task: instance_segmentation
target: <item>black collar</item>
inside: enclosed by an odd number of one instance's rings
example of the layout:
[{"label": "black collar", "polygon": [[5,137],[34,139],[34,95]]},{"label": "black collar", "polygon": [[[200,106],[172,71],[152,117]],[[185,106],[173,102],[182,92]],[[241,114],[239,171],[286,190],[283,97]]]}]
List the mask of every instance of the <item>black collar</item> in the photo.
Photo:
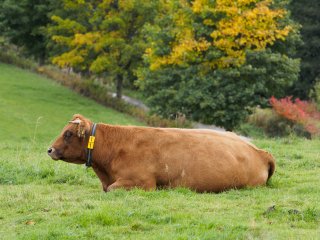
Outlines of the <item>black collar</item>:
[{"label": "black collar", "polygon": [[92,165],[92,151],[94,147],[95,139],[95,134],[97,125],[98,124],[94,123],[92,128],[91,135],[89,137],[87,148],[87,160],[85,165],[87,166],[85,167],[91,167]]}]

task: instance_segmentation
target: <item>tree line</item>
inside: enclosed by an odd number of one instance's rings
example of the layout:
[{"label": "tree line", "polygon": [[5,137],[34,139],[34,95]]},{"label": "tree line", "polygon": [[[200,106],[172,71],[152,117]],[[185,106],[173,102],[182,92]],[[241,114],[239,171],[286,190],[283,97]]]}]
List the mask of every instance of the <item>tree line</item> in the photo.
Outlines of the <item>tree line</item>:
[{"label": "tree line", "polygon": [[152,111],[167,118],[173,118],[182,114],[188,118],[206,123],[212,123],[230,129],[235,127],[258,105],[263,107],[268,105],[268,100],[271,96],[282,97],[291,95],[305,99],[312,97],[311,93],[320,75],[318,67],[320,19],[318,12],[320,5],[316,0],[303,0],[293,1],[289,4],[284,0],[193,0],[161,0],[155,1],[133,0],[128,1],[120,0],[54,0],[0,0],[0,30],[9,42],[21,47],[26,55],[34,57],[40,64],[52,63],[64,68],[70,68],[86,76],[96,76],[112,78],[116,86],[117,97],[121,98],[123,86],[142,92]]}]

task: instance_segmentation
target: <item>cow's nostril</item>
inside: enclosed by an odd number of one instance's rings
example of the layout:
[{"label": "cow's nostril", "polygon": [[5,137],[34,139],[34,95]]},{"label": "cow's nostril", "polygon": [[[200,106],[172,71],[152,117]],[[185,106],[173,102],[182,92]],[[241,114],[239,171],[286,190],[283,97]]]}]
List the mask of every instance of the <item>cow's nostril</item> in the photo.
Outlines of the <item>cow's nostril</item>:
[{"label": "cow's nostril", "polygon": [[47,151],[48,154],[52,153],[53,149],[51,148],[50,147]]}]

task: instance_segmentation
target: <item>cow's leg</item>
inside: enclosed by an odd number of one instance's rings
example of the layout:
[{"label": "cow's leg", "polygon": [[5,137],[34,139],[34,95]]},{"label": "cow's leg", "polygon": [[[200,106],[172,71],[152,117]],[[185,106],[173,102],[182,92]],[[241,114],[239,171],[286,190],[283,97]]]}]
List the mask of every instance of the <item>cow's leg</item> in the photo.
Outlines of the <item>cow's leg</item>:
[{"label": "cow's leg", "polygon": [[145,190],[155,190],[156,188],[156,183],[154,179],[149,179],[144,181],[140,181],[134,180],[136,181],[125,179],[118,179],[117,181],[110,185],[107,189],[107,191],[111,191],[115,189],[123,188],[129,190],[136,187],[139,188],[141,188]]},{"label": "cow's leg", "polygon": [[103,190],[103,191],[107,192],[108,191],[107,189],[110,183],[108,176],[105,172],[97,168],[93,168],[93,169],[99,178],[101,182]]}]

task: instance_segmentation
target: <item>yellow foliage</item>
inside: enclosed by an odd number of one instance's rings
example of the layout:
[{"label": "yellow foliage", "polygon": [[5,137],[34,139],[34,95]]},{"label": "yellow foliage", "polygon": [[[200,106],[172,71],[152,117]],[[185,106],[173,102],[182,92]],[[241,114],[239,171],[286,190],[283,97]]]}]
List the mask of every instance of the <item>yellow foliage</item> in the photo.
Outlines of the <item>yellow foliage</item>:
[{"label": "yellow foliage", "polygon": [[[181,65],[186,63],[190,59],[198,56],[201,52],[206,51],[211,44],[203,38],[197,39],[195,38],[194,29],[190,28],[190,24],[191,24],[190,20],[186,14],[182,11],[178,11],[175,13],[173,13],[174,20],[177,27],[176,36],[176,41],[171,45],[172,50],[170,55],[162,57],[158,57],[154,55],[154,52],[152,48],[146,49],[146,55],[150,58],[148,59],[152,59],[150,69],[154,70],[164,65],[170,65],[174,64]],[[181,4],[185,7],[189,7],[190,9],[190,4],[186,1],[181,1]]]},{"label": "yellow foliage", "polygon": [[99,32],[88,32],[84,34],[82,34],[78,33],[74,35],[74,38],[71,44],[71,46],[76,46],[87,45],[91,46],[98,42],[101,37],[101,33]]},{"label": "yellow foliage", "polygon": [[[191,38],[187,38],[181,39],[181,40],[178,45],[173,46],[171,54],[168,56],[157,58],[153,61],[150,67],[153,71],[154,70],[158,68],[162,65],[169,65],[174,64],[181,65],[187,62],[188,58],[189,58],[188,54],[191,53],[199,53],[203,51],[206,51],[210,45],[211,44],[204,39],[201,39],[197,41]],[[146,50],[146,54],[150,56],[151,57],[153,57],[153,52],[151,48],[150,48]]]},{"label": "yellow foliage", "polygon": [[63,68],[64,67],[76,66],[84,62],[85,56],[87,56],[87,51],[85,50],[79,50],[75,49],[68,52],[64,53],[63,54],[53,58],[52,62],[57,65]]},{"label": "yellow foliage", "polygon": [[82,4],[82,6],[86,4],[86,1],[84,0],[64,0],[63,3],[65,8],[68,9],[76,9],[80,7],[78,6],[81,6]]},{"label": "yellow foliage", "polygon": [[118,0],[118,3],[120,8],[125,10],[128,11],[134,8],[134,2],[136,1],[132,0]]},{"label": "yellow foliage", "polygon": [[69,45],[71,43],[72,39],[73,38],[62,36],[56,36],[56,35],[51,38],[57,43],[63,45]]},{"label": "yellow foliage", "polygon": [[[208,0],[195,0],[190,7],[194,15],[202,17],[204,13],[210,13],[205,16],[225,16],[218,20],[214,20],[208,17],[203,20],[203,24],[213,29],[210,35],[211,42],[203,38],[197,39],[195,35],[196,30],[190,22],[190,18],[186,15],[177,12],[174,19],[179,32],[176,36],[176,39],[171,48],[171,52],[168,56],[157,57],[153,55],[153,50],[149,49],[146,53],[151,61],[151,69],[155,69],[163,65],[178,64],[176,65],[186,64],[189,60],[188,56],[196,56],[202,52],[207,51],[210,45],[222,51],[225,55],[220,58],[204,64],[213,68],[223,68],[232,65],[238,66],[244,63],[246,58],[245,51],[250,50],[257,51],[262,50],[269,46],[273,45],[276,40],[284,40],[292,29],[290,26],[280,27],[278,22],[285,16],[286,12],[282,9],[271,9],[272,0],[217,0],[213,3]],[[186,6],[185,0],[182,5]]]},{"label": "yellow foliage", "polygon": [[208,6],[209,2],[208,0],[195,0],[194,2],[193,0],[192,7],[193,12],[197,13],[201,13],[203,11],[204,7]]},{"label": "yellow foliage", "polygon": [[[288,25],[282,29],[278,26],[277,20],[283,18],[285,11],[281,9],[270,9],[271,0],[260,1],[248,0],[235,1],[227,0],[217,0],[216,6],[212,11],[215,13],[223,13],[228,16],[217,23],[217,29],[212,32],[211,36],[213,40],[212,44],[219,49],[225,51],[227,55],[226,59],[241,65],[244,61],[244,53],[246,49],[259,50],[265,49],[267,45],[271,45],[278,39],[284,40],[291,29]],[[254,8],[251,8],[251,3],[257,2]]]}]

